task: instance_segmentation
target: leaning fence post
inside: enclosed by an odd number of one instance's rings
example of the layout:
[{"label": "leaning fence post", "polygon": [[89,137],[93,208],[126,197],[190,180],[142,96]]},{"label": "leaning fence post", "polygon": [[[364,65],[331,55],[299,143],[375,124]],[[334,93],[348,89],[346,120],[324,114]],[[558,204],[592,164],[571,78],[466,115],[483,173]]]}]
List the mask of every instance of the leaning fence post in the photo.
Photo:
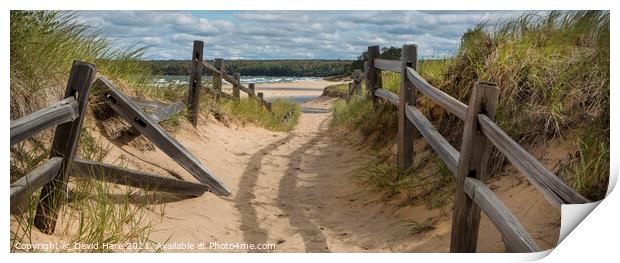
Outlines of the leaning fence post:
[{"label": "leaning fence post", "polygon": [[363,94],[362,93],[361,80],[361,70],[357,69],[355,70],[354,71],[354,82],[353,89],[354,89],[356,94],[359,95]]},{"label": "leaning fence post", "polygon": [[234,73],[234,74],[233,78],[237,81],[238,84],[233,84],[233,96],[238,99],[240,98],[240,91],[239,87],[240,81],[240,73]]},{"label": "leaning fence post", "polygon": [[55,132],[51,149],[50,158],[55,157],[63,157],[62,166],[54,180],[43,186],[34,222],[34,225],[43,232],[49,234],[53,233],[56,225],[60,205],[66,195],[68,181],[69,177],[68,175],[76,151],[80,133],[85,115],[88,101],[88,95],[96,74],[96,69],[94,65],[79,61],[74,61],[72,67],[64,98],[75,97],[78,102],[78,108],[79,116],[71,122],[65,123],[57,126]]},{"label": "leaning fence post", "polygon": [[474,89],[471,96],[464,125],[461,150],[456,175],[456,187],[451,237],[450,252],[476,252],[480,217],[480,209],[476,204],[464,191],[464,182],[466,177],[474,177],[484,181],[488,176],[488,160],[490,156],[491,148],[491,144],[478,126],[478,114],[486,114],[492,121],[494,119],[498,101],[499,90],[494,83],[480,81],[475,83]]},{"label": "leaning fence post", "polygon": [[224,73],[224,66],[223,59],[221,58],[215,58],[214,62],[214,66],[217,68],[220,73],[216,74],[213,75],[213,87],[217,92],[218,99],[220,95],[222,90],[222,76]]},{"label": "leaning fence post", "polygon": [[197,122],[201,90],[202,63],[203,59],[203,49],[204,43],[201,41],[194,41],[193,45],[192,60],[190,82],[190,87],[188,95],[188,105],[189,119],[195,128],[197,124]]},{"label": "leaning fence post", "polygon": [[379,46],[369,46],[367,53],[368,60],[367,58],[368,65],[366,75],[367,73],[366,80],[367,94],[368,98],[372,100],[374,104],[377,100],[377,96],[376,98],[374,91],[381,88],[381,83],[380,72],[374,65],[375,59],[379,57],[380,49],[379,51]]},{"label": "leaning fence post", "polygon": [[416,98],[415,93],[415,88],[407,76],[407,68],[410,67],[417,70],[417,45],[403,45],[402,49],[401,62],[399,103],[398,108],[398,124],[397,147],[397,166],[402,169],[407,169],[413,165],[413,148],[414,125],[406,118],[405,110],[408,105],[415,105]]}]

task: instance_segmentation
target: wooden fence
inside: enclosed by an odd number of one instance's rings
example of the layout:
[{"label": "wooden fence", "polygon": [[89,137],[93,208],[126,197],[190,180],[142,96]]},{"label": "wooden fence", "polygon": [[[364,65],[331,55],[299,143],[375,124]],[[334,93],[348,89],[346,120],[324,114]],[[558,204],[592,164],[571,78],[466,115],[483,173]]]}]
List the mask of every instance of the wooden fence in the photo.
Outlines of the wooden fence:
[{"label": "wooden fence", "polygon": [[[495,113],[498,103],[499,89],[494,83],[479,81],[475,84],[468,106],[429,84],[417,72],[418,59],[416,45],[403,45],[401,61],[379,59],[379,46],[368,46],[368,58],[364,65],[366,78],[367,95],[375,104],[379,97],[398,107],[397,164],[399,168],[408,169],[412,164],[414,152],[415,128],[445,163],[456,179],[456,190],[452,224],[450,252],[476,252],[480,215],[480,210],[484,211],[501,234],[507,248],[515,252],[533,252],[541,249],[512,213],[484,182],[489,177],[488,164],[492,146],[496,147],[544,196],[554,208],[559,209],[562,204],[576,204],[589,202],[543,166],[540,162],[504,132],[494,121]],[[418,91],[464,122],[460,153],[437,131],[432,124],[416,107]],[[381,87],[380,71],[385,71],[399,73],[401,77],[400,94],[397,95]]]},{"label": "wooden fence", "polygon": [[[192,60],[190,78],[190,89],[188,97],[188,116],[191,123],[196,127],[201,94],[203,86],[202,83],[202,76],[203,68],[213,76],[212,87],[205,86],[206,90],[219,98],[236,99],[240,99],[240,91],[247,93],[249,97],[255,98],[262,103],[267,110],[271,112],[272,106],[270,102],[266,102],[263,98],[263,93],[256,94],[255,89],[255,84],[251,83],[246,87],[240,82],[240,73],[234,73],[232,76],[227,74],[223,58],[215,58],[213,65],[203,59],[203,53],[204,45],[203,41],[195,40],[193,44]],[[222,91],[222,81],[229,82],[232,86],[232,95]]]},{"label": "wooden fence", "polygon": [[[77,60],[72,67],[64,99],[54,105],[18,119],[11,121],[10,135],[11,146],[23,141],[44,130],[56,127],[49,159],[15,182],[11,185],[10,196],[11,210],[16,211],[24,201],[39,189],[42,189],[38,201],[34,225],[43,232],[50,234],[54,232],[60,206],[67,195],[69,175],[84,177],[158,191],[188,196],[198,196],[207,191],[220,195],[229,195],[230,191],[218,180],[213,176],[212,172],[162,128],[158,123],[183,110],[185,106],[180,102],[168,105],[158,102],[128,97],[121,92],[108,80],[102,77],[95,80],[96,70],[94,66]],[[76,158],[75,154],[90,95],[93,98],[105,103],[118,115],[184,168],[201,183],[196,183],[165,177],[94,161]]]}]

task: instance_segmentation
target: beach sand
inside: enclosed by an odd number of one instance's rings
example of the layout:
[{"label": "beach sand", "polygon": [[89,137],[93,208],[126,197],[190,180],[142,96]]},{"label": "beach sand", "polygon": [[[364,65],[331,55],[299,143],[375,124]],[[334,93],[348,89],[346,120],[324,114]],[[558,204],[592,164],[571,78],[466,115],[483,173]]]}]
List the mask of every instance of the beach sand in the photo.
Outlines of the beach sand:
[{"label": "beach sand", "polygon": [[[322,93],[325,86],[340,84],[345,82],[338,82],[322,80],[313,80],[311,81],[303,81],[279,83],[274,83],[256,84],[256,92],[263,92],[265,100],[276,98],[304,97],[302,98],[319,97]],[[226,82],[222,86],[222,90],[228,94],[232,94],[232,85]],[[239,93],[243,97],[248,96],[243,91]],[[247,83],[243,85],[247,87]]]},{"label": "beach sand", "polygon": [[[352,141],[335,139],[328,128],[332,115],[330,110],[336,98],[321,97],[301,104],[303,108],[324,109],[318,113],[302,113],[298,124],[291,133],[275,132],[252,126],[227,126],[210,117],[200,116],[196,130],[184,119],[174,137],[211,170],[233,193],[228,197],[220,197],[207,193],[199,197],[179,200],[174,198],[160,198],[157,203],[149,205],[151,211],[165,211],[163,216],[154,212],[147,215],[146,220],[155,226],[149,238],[157,243],[178,244],[188,242],[195,245],[206,244],[205,249],[186,249],[164,248],[164,252],[364,252],[449,252],[451,209],[428,209],[425,204],[401,207],[396,204],[381,201],[381,197],[358,185],[354,177],[356,169],[366,164],[372,157],[351,134]],[[558,239],[559,227],[559,213],[550,207],[541,195],[521,177],[503,176],[491,183],[492,188],[514,213],[542,248],[546,249],[554,246]],[[142,151],[131,146],[112,144],[112,149],[105,161],[109,163],[123,157],[130,168],[166,176],[172,171],[188,181],[197,182],[194,178],[160,150]],[[303,91],[263,90],[267,96],[319,96],[324,87],[334,82],[311,81],[259,85],[259,91],[264,87],[304,87]],[[498,232],[484,214],[481,222],[478,250],[482,252],[504,252],[505,248]],[[34,230],[33,242],[62,240],[61,232],[48,236]],[[412,223],[430,223],[433,227],[416,235],[410,233]],[[252,249],[244,245],[275,244],[275,249]],[[132,202],[139,204],[146,200],[140,196],[132,196]]]}]

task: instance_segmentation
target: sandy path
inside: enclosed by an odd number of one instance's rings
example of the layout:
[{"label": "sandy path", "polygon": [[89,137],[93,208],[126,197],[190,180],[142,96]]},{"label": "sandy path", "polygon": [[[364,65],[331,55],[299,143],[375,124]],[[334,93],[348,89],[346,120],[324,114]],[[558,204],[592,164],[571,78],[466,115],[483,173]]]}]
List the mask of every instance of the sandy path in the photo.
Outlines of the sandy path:
[{"label": "sandy path", "polygon": [[[370,156],[357,145],[336,139],[328,134],[328,125],[332,114],[330,110],[335,99],[322,97],[303,104],[299,123],[291,133],[273,132],[254,127],[227,127],[211,117],[199,119],[199,126],[195,129],[185,123],[173,136],[202,161],[233,193],[228,197],[219,197],[206,193],[200,197],[180,200],[172,197],[158,198],[146,218],[155,226],[149,238],[155,242],[171,244],[177,243],[206,244],[205,249],[192,249],[164,248],[169,252],[250,252],[261,251],[286,252],[449,252],[451,210],[448,206],[443,212],[438,209],[430,210],[423,205],[403,207],[381,201],[379,197],[365,191],[354,181],[354,171],[368,161]],[[551,209],[533,187],[517,177],[506,176],[491,184],[492,188],[506,203],[543,248],[552,247],[557,239],[559,228],[559,214]],[[163,175],[173,173],[189,181],[196,181],[193,177],[158,149],[142,151],[130,145],[113,144],[107,163],[121,158],[132,168]],[[484,215],[480,226],[479,251],[503,252],[504,248],[500,235]],[[434,229],[414,235],[408,233],[408,224],[414,222],[433,222]],[[234,246],[238,244],[277,244],[275,249],[253,249]],[[35,233],[34,241],[59,240],[59,235],[49,236]],[[143,196],[133,196],[132,203],[143,203],[147,199]],[[317,90],[332,82],[315,82],[314,86]],[[224,244],[230,244],[232,249],[223,248]],[[163,216],[158,213],[163,208],[165,212]],[[214,243],[221,247],[208,247]]]},{"label": "sandy path", "polygon": [[[199,156],[234,191],[230,197],[221,198],[208,194],[198,198],[166,204],[166,219],[156,225],[162,231],[153,233],[154,240],[173,242],[215,242],[219,244],[278,244],[274,250],[235,249],[231,250],[213,249],[207,251],[214,252],[238,251],[313,252],[447,252],[449,247],[451,216],[450,206],[443,212],[438,209],[430,210],[423,205],[398,208],[363,190],[353,179],[354,171],[371,157],[358,150],[359,146],[336,140],[327,134],[334,98],[321,98],[302,104],[303,112],[295,129],[289,133],[276,133],[249,127],[232,130],[218,125],[200,126],[198,132],[207,136],[209,140],[193,135],[179,139]],[[514,177],[504,177],[491,185],[515,213],[542,247],[551,247],[557,239],[557,224],[558,214],[551,209],[533,187]],[[504,252],[504,247],[500,236],[492,223],[483,215],[479,240],[479,251]],[[434,222],[434,229],[415,235],[408,234],[408,225],[412,222]],[[186,175],[187,180],[194,180]]]}]

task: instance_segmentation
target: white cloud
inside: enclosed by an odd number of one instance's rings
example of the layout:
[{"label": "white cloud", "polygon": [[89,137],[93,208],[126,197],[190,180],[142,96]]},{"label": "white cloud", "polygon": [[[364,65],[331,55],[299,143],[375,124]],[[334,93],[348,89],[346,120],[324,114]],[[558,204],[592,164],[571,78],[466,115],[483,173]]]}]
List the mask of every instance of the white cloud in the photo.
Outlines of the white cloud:
[{"label": "white cloud", "polygon": [[186,59],[191,52],[193,40],[203,40],[205,44],[205,57],[244,58],[252,59],[265,58],[332,58],[353,59],[366,49],[368,45],[399,46],[408,43],[417,43],[422,56],[443,56],[453,53],[458,47],[461,35],[468,29],[485,20],[494,21],[520,15],[522,11],[402,11],[198,11],[77,11],[79,21],[97,28],[105,28],[104,35],[114,39],[120,44],[127,45],[137,42],[149,45],[144,57],[148,59]]}]

